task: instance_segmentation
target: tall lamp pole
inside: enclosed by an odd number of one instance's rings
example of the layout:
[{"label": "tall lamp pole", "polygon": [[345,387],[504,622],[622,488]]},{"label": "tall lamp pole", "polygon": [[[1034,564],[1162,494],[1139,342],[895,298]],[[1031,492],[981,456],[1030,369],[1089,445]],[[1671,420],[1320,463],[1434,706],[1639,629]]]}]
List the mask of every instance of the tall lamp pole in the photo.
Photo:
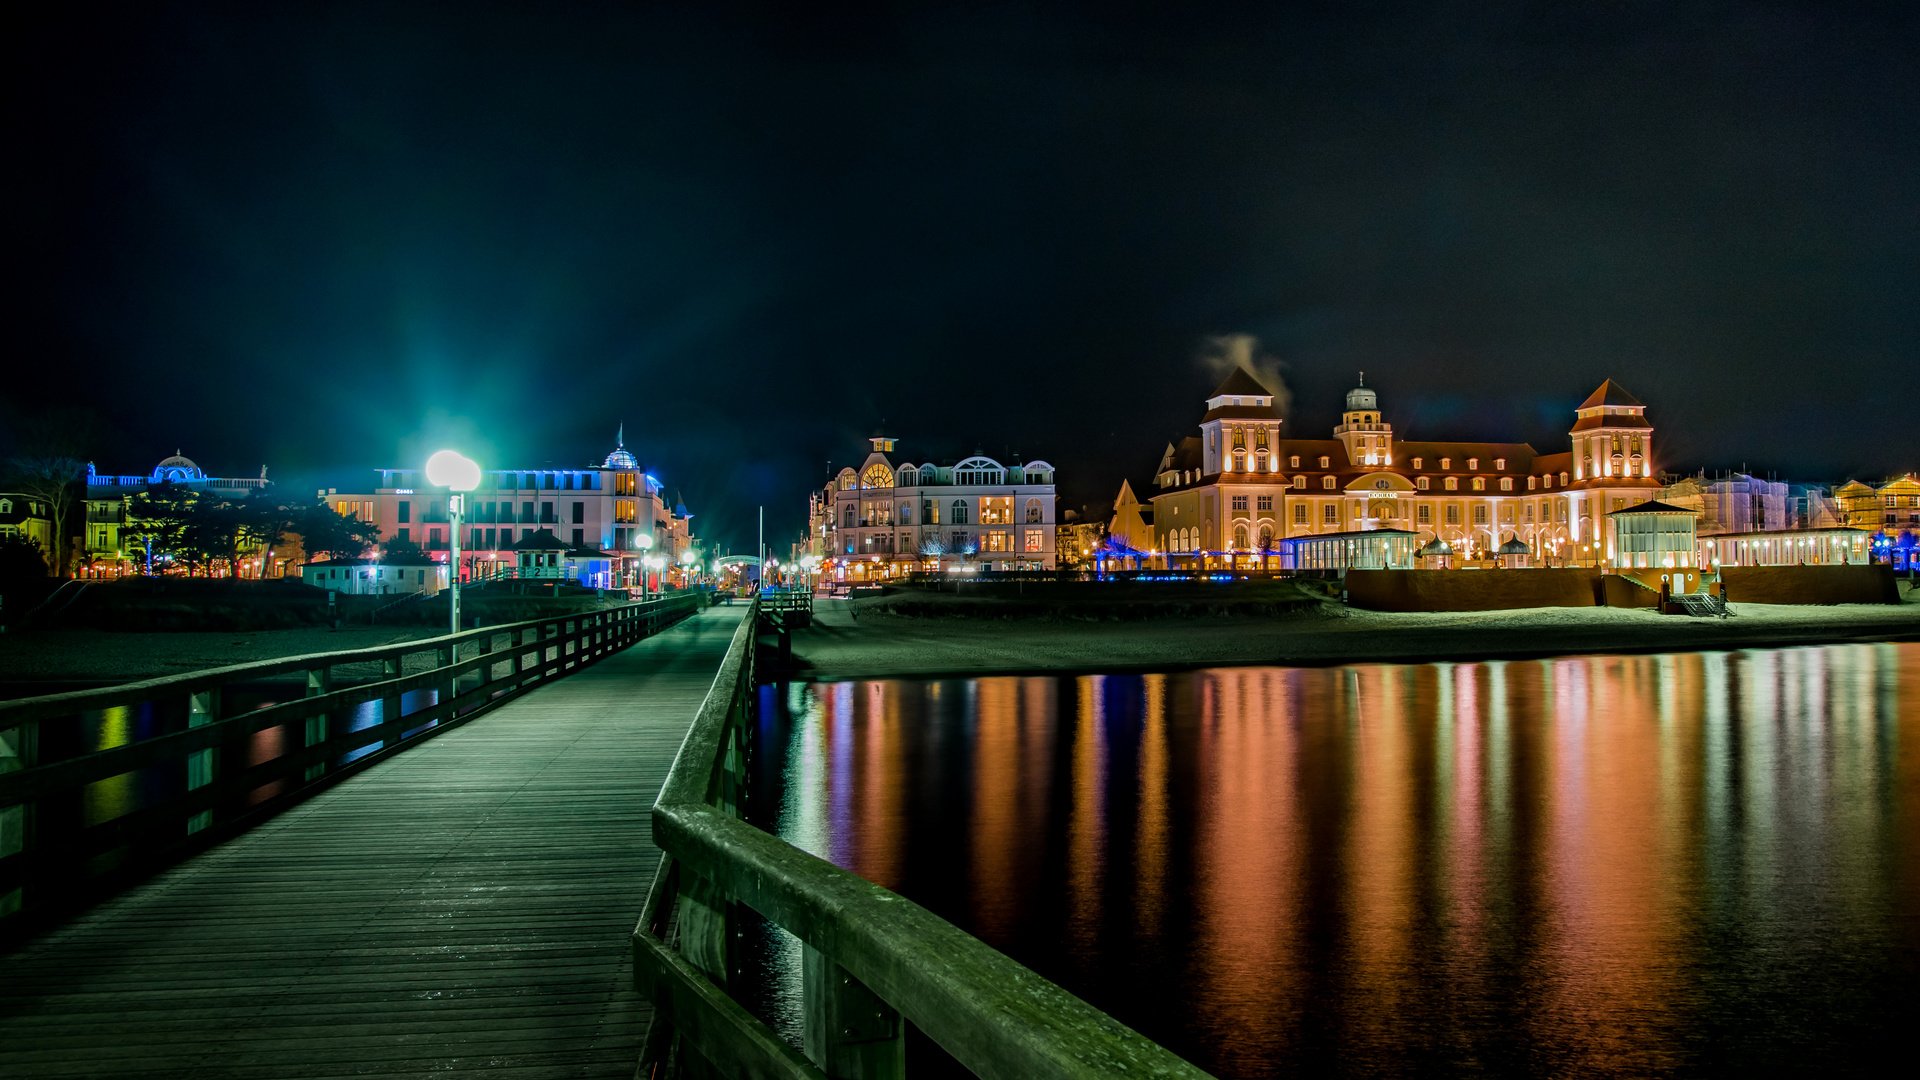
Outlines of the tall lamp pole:
[{"label": "tall lamp pole", "polygon": [[428,457],[425,470],[429,483],[449,489],[449,512],[451,532],[450,563],[450,623],[452,634],[461,630],[460,609],[460,568],[461,552],[460,535],[463,522],[464,494],[478,487],[482,474],[477,463],[454,450],[441,450]]},{"label": "tall lamp pole", "polygon": [[649,533],[636,530],[632,543],[635,549],[641,552],[640,561],[641,568],[640,572],[643,602],[648,598],[647,564],[648,554],[653,545],[653,538]]}]

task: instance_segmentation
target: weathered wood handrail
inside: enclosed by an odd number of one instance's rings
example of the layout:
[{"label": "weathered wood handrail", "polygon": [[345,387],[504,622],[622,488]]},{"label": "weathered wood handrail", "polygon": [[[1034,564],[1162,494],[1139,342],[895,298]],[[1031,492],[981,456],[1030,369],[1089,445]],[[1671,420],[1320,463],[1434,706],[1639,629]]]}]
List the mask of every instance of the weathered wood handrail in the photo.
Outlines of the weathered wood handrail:
[{"label": "weathered wood handrail", "polygon": [[[739,631],[672,765],[652,814],[652,834],[663,855],[633,938],[636,984],[657,1010],[641,1054],[640,1076],[674,1065],[710,1066],[721,1074],[773,1077],[894,1077],[904,1073],[904,1022],[915,1025],[967,1069],[987,1077],[1074,1078],[1101,1076],[1202,1078],[1204,1072],[911,901],[783,842],[737,817],[753,703],[756,606]],[[804,1048],[794,1049],[747,1011],[728,992],[740,973],[734,946],[739,908],[747,908],[803,942]]]},{"label": "weathered wood handrail", "polygon": [[[348,773],[466,720],[531,688],[632,644],[699,608],[702,597],[686,593],[637,604],[496,626],[368,649],[317,653],[221,667],[113,686],[0,702],[0,934],[10,936],[118,883],[156,869],[247,827]],[[95,785],[119,779],[160,794],[97,821],[86,821],[85,804]],[[156,731],[96,750],[85,749],[87,719],[142,713]],[[245,691],[286,697],[249,710],[230,700]],[[256,735],[276,728],[284,733],[277,746],[256,746]],[[374,702],[379,716],[351,726],[349,717]]]}]

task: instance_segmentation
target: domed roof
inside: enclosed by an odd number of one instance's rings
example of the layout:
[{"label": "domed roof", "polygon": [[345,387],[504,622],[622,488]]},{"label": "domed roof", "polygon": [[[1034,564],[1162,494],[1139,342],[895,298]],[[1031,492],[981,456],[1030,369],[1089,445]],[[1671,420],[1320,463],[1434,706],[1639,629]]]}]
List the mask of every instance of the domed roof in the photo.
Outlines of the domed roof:
[{"label": "domed roof", "polygon": [[635,469],[639,468],[637,460],[633,454],[624,448],[624,422],[619,427],[616,437],[616,448],[606,457],[603,467],[610,469]]},{"label": "domed roof", "polygon": [[175,455],[166,458],[157,464],[151,475],[151,480],[156,483],[205,479],[205,474],[196,463],[183,456],[177,449]]},{"label": "domed roof", "polygon": [[1515,537],[1501,544],[1497,550],[1498,555],[1530,555],[1531,551],[1530,547],[1524,542]]},{"label": "domed roof", "polygon": [[1364,386],[1364,371],[1360,375],[1359,385],[1348,393],[1346,397],[1346,411],[1378,411],[1377,395],[1375,391]]}]

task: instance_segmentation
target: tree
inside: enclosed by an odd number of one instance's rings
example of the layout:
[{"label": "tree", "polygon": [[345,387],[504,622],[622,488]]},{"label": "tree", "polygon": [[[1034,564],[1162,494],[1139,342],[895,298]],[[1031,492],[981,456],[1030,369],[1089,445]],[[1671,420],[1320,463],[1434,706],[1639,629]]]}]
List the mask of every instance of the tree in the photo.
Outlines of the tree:
[{"label": "tree", "polygon": [[44,590],[51,587],[47,581],[48,567],[38,540],[9,535],[0,537],[0,597],[5,599],[5,611],[0,614],[14,619],[24,612],[24,605],[35,602]]},{"label": "tree", "polygon": [[324,504],[315,504],[297,509],[291,516],[290,529],[301,537],[302,548],[309,558],[323,554],[332,559],[349,559],[362,557],[379,539],[377,525],[338,512]]},{"label": "tree", "polygon": [[49,573],[57,578],[67,576],[68,531],[73,508],[84,499],[85,457],[89,436],[95,425],[89,416],[70,412],[55,411],[38,413],[18,425],[16,452],[7,460],[8,485],[47,503],[53,532]]},{"label": "tree", "polygon": [[129,499],[123,535],[139,544],[144,553],[144,573],[154,574],[156,561],[178,560],[191,564],[187,534],[200,493],[175,485],[163,483],[149,487]]},{"label": "tree", "polygon": [[390,565],[426,565],[432,561],[419,545],[411,540],[394,539],[383,544],[382,561]]}]

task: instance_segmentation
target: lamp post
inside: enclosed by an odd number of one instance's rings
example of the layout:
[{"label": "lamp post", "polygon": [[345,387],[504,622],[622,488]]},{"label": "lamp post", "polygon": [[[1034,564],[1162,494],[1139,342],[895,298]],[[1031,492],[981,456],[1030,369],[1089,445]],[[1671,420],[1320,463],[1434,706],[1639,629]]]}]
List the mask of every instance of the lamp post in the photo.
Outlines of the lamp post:
[{"label": "lamp post", "polygon": [[450,631],[457,634],[461,630],[460,611],[460,534],[463,521],[464,493],[476,489],[482,476],[478,464],[456,451],[442,450],[430,456],[426,462],[425,471],[429,483],[449,489],[449,512],[451,532],[450,563]]},{"label": "lamp post", "polygon": [[695,565],[698,561],[698,555],[690,548],[682,551],[679,558],[682,576],[682,588],[692,588],[692,577]]},{"label": "lamp post", "polygon": [[643,603],[647,598],[648,588],[646,572],[649,552],[653,545],[653,538],[649,533],[642,531],[636,531],[632,542],[634,548],[640,552],[642,599]]}]

